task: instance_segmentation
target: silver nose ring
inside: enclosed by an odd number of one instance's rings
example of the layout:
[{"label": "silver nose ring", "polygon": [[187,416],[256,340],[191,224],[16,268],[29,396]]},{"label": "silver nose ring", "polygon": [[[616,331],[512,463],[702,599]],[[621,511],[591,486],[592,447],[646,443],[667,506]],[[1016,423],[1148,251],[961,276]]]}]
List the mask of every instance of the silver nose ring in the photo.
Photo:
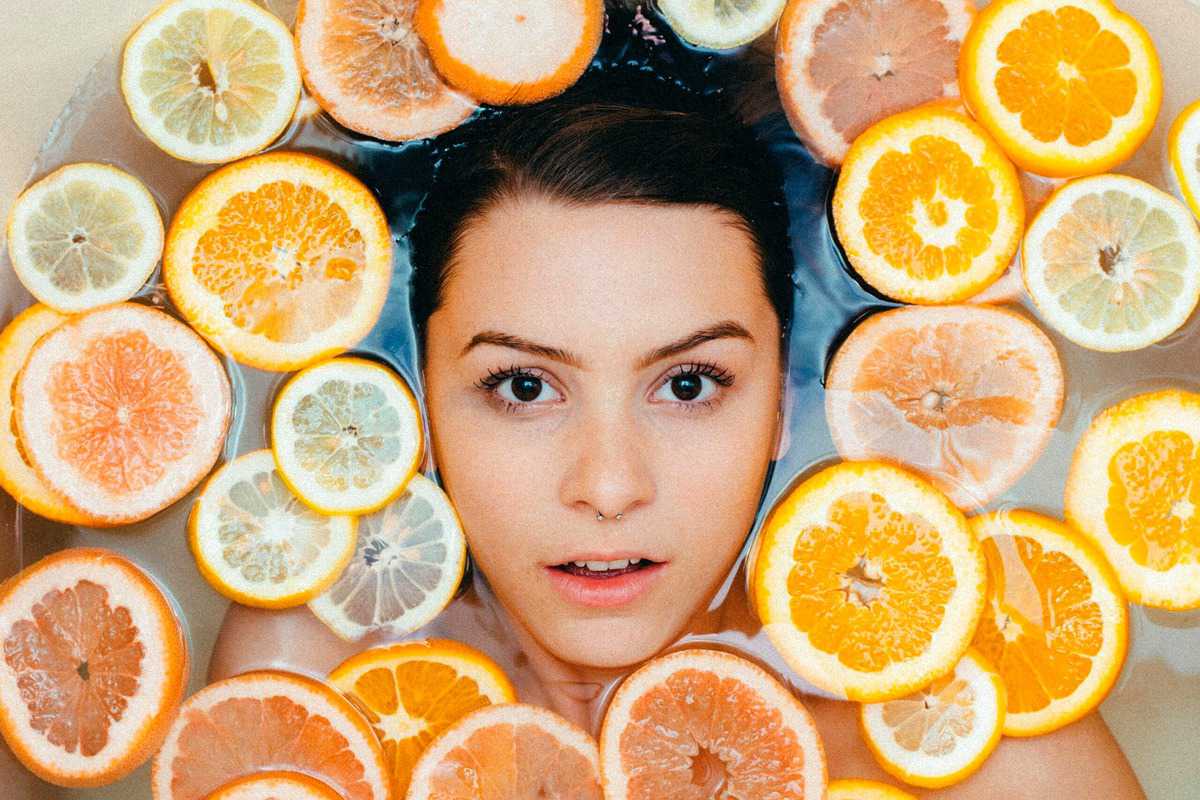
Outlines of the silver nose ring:
[{"label": "silver nose ring", "polygon": [[[602,513],[598,511],[597,514],[597,521],[604,520],[606,518]],[[623,516],[623,513],[619,513],[615,515],[615,520],[621,520]]]}]

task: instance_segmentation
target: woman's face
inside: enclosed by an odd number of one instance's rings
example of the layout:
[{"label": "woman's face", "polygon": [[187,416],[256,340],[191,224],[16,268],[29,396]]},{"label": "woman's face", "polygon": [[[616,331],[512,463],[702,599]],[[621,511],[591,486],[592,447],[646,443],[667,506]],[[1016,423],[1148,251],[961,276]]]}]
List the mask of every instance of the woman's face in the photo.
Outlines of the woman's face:
[{"label": "woman's face", "polygon": [[701,206],[612,204],[573,207],[533,195],[500,202],[467,227],[438,311],[429,318],[424,368],[432,446],[442,480],[460,514],[474,559],[505,608],[552,654],[571,663],[595,667],[623,667],[651,657],[681,634],[690,617],[708,602],[729,570],[753,522],[778,431],[781,384],[778,319],[764,293],[752,239],[725,213]]}]

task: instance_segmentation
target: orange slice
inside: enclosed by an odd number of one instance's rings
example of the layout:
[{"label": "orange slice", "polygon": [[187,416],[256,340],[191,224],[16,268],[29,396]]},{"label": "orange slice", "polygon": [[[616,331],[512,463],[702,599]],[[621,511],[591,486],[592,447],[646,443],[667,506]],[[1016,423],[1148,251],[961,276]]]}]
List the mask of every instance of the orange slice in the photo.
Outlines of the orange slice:
[{"label": "orange slice", "polygon": [[987,604],[973,644],[1000,674],[1006,687],[1008,706],[1002,731],[1007,736],[1032,736],[1047,733],[1074,722],[1098,706],[1116,680],[1126,655],[1128,633],[1127,610],[1113,571],[1085,539],[1062,523],[1034,513],[1018,510],[973,517],[970,526],[981,542],[988,562],[989,584]]},{"label": "orange slice", "polygon": [[483,653],[454,641],[431,639],[366,650],[352,657],[333,670],[328,678],[367,718],[381,743],[390,771],[393,798],[405,798],[414,766],[420,755],[435,737],[470,712],[488,705],[516,702],[515,690],[502,670]]},{"label": "orange slice", "polygon": [[878,704],[864,704],[860,710],[860,725],[864,740],[883,769],[905,783],[928,788],[940,788],[960,782],[978,770],[999,743],[1006,714],[1006,691],[1001,675],[974,650],[968,650],[953,671],[919,692],[900,699]]},{"label": "orange slice", "polygon": [[165,313],[143,305],[126,303],[103,307],[75,317],[46,334],[34,346],[14,388],[15,421],[22,448],[39,477],[95,525],[120,525],[147,519],[190,492],[211,469],[221,451],[231,415],[231,391],[228,377],[218,358],[192,330]]},{"label": "orange slice", "polygon": [[164,278],[173,302],[196,329],[243,364],[269,370],[290,371],[338,353],[356,344],[374,325],[386,300],[392,271],[392,241],[384,214],[372,192],[353,176],[323,159],[297,152],[274,152],[226,166],[205,178],[184,200],[169,229],[164,260]]},{"label": "orange slice", "polygon": [[17,758],[42,779],[63,787],[105,786],[127,776],[153,754],[166,734],[184,693],[189,663],[183,629],[166,596],[149,576],[123,557],[107,550],[78,548],[59,551],[39,561],[5,583],[0,591],[0,636],[4,658],[0,662],[0,732]]},{"label": "orange slice", "polygon": [[1140,24],[1107,0],[996,0],[981,11],[963,43],[959,69],[961,92],[970,109],[1018,165],[1034,173],[1062,177],[1103,172],[1126,160],[1150,134],[1162,101],[1162,74],[1154,44]]},{"label": "orange slice", "polygon": [[826,800],[916,800],[912,795],[902,790],[889,785],[869,780],[855,779],[841,779],[830,783],[826,796]]},{"label": "orange slice", "polygon": [[737,656],[716,650],[688,649],[654,659],[623,680],[605,714],[600,738],[605,800],[652,800],[669,797],[782,797],[815,800],[823,799],[827,777],[823,747],[811,716],[793,694],[759,666]]},{"label": "orange slice", "polygon": [[1183,109],[1170,128],[1168,140],[1168,156],[1171,169],[1171,178],[1176,189],[1186,201],[1195,216],[1200,217],[1200,100]]},{"label": "orange slice", "polygon": [[896,699],[923,687],[951,671],[967,648],[983,608],[987,573],[982,553],[961,512],[930,483],[902,469],[879,462],[847,462],[824,469],[792,490],[769,514],[763,526],[750,578],[754,605],[770,641],[796,673],[821,688],[853,701],[874,702]]},{"label": "orange slice", "polygon": [[986,505],[1013,486],[1042,454],[1060,417],[1064,394],[1064,372],[1053,344],[1037,326],[1013,312],[986,306],[952,306],[944,307],[904,307],[876,314],[858,326],[835,353],[826,382],[826,412],[832,436],[840,455],[849,460],[882,459],[906,464],[929,478],[962,509]]},{"label": "orange slice", "polygon": [[277,671],[255,671],[211,684],[186,700],[163,745],[154,758],[151,781],[154,800],[201,800],[233,779],[256,772],[284,770],[306,773],[327,783],[346,800],[389,800],[387,770],[380,747],[365,719],[339,693],[323,683],[301,675]]},{"label": "orange slice", "polygon": [[1000,149],[977,123],[939,102],[903,112],[877,123],[856,139],[848,153],[835,190],[833,209],[837,236],[853,268],[872,288],[893,299],[914,303],[954,303],[970,297],[994,282],[1011,263],[1020,243],[1025,215],[1018,174]]},{"label": "orange slice", "polygon": [[341,795],[325,783],[302,773],[283,771],[268,771],[245,776],[235,780],[208,796],[206,800],[343,800]]},{"label": "orange slice", "polygon": [[498,105],[531,103],[560,94],[581,77],[600,46],[605,16],[603,0],[419,0],[413,25],[428,48],[436,70],[453,86],[481,102]]},{"label": "orange slice", "polygon": [[776,79],[785,111],[799,137],[819,159],[834,165],[842,163],[853,141],[872,125],[889,116],[942,97],[958,97],[957,66],[960,45],[975,15],[975,4],[969,0],[791,0],[784,11],[776,39]]},{"label": "orange slice", "polygon": [[472,114],[477,107],[470,98],[448,87],[435,71],[426,48],[413,29],[413,16],[418,0],[301,0],[297,11],[296,36],[301,72],[306,86],[323,109],[345,127],[376,138],[395,141],[430,137],[454,128]]},{"label": "orange slice", "polygon": [[1064,505],[1067,520],[1101,549],[1116,572],[1121,586],[1130,599],[1140,604],[1175,610],[1200,608],[1200,432],[1200,394],[1169,390],[1135,396],[1108,409],[1095,418],[1077,446],[1067,482]]},{"label": "orange slice", "polygon": [[601,800],[597,744],[586,732],[553,712],[527,704],[499,704],[482,707],[464,716],[437,737],[422,754],[414,770],[406,800],[438,800],[449,797],[528,798],[570,798],[574,800]]}]

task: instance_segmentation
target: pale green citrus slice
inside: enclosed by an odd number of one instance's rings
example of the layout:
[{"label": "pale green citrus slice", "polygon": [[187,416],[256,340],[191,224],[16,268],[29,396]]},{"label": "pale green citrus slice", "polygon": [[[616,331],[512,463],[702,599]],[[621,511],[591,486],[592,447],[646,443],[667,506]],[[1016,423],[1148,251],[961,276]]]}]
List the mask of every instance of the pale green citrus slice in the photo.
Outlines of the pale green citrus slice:
[{"label": "pale green citrus slice", "polygon": [[770,30],[782,14],[787,0],[659,0],[657,8],[677,35],[693,45],[713,49],[729,49],[749,43]]}]

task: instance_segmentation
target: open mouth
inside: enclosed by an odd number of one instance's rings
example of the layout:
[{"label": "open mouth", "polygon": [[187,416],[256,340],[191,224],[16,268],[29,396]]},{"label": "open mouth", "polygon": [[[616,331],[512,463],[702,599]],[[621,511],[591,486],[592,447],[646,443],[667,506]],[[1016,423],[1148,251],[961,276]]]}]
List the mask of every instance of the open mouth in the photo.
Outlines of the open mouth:
[{"label": "open mouth", "polygon": [[552,568],[575,576],[600,579],[611,579],[643,570],[654,566],[659,563],[648,559],[638,558],[634,559],[621,559],[613,561],[574,561],[556,565]]}]

